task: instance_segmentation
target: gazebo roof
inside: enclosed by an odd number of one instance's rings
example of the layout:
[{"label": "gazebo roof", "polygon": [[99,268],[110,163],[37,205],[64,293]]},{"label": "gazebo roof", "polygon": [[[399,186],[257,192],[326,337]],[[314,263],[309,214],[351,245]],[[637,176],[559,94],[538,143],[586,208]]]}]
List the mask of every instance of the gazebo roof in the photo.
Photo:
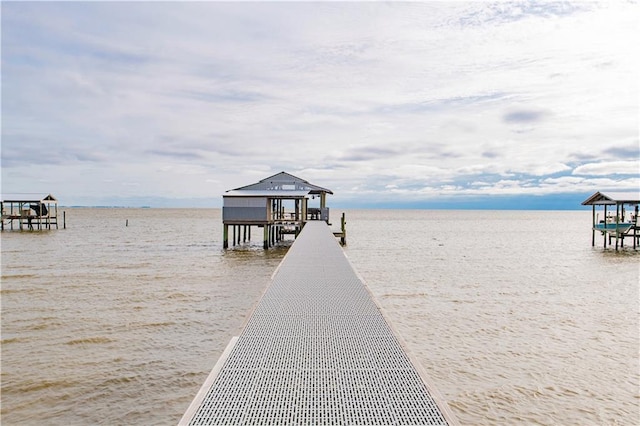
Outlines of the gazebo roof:
[{"label": "gazebo roof", "polygon": [[6,203],[41,203],[54,204],[58,202],[57,198],[50,194],[34,193],[9,193],[5,194],[2,194],[2,201]]},{"label": "gazebo roof", "polygon": [[319,194],[323,193],[334,194],[331,190],[312,184],[307,181],[292,175],[283,171],[275,175],[263,179],[256,183],[237,188],[226,192],[230,192],[234,195],[241,195],[237,192],[244,191],[257,191],[264,192],[268,195],[273,195],[273,193],[268,191],[277,191],[285,193],[280,195],[292,194],[290,193],[295,192],[306,191],[307,194]]},{"label": "gazebo roof", "polygon": [[583,205],[605,205],[628,204],[640,204],[640,192],[609,192],[605,193],[597,192],[581,203]]}]

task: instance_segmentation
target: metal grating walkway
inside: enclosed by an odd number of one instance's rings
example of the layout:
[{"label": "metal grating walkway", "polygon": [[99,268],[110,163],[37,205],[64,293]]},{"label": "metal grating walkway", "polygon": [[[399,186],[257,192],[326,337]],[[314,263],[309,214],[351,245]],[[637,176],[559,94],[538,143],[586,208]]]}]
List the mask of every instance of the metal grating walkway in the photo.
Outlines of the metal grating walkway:
[{"label": "metal grating walkway", "polygon": [[447,406],[427,384],[422,374],[414,366],[366,288],[353,269],[325,222],[308,222],[292,246],[276,272],[271,283],[239,337],[234,338],[180,422],[181,425],[437,425],[458,424]]}]

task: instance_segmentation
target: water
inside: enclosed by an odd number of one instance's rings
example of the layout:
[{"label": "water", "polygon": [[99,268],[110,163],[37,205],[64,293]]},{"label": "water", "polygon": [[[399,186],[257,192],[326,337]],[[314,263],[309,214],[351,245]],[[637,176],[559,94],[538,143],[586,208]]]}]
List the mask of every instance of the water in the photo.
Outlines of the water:
[{"label": "water", "polygon": [[[591,247],[590,212],[365,211],[347,211],[348,246],[344,250],[396,328],[463,424],[492,425],[506,424],[631,425],[640,424],[639,319],[640,253],[628,249],[618,252]],[[264,252],[256,228],[254,241],[234,250],[222,251],[220,210],[142,209],[67,209],[68,230],[2,233],[2,424],[84,425],[89,424],[176,424],[233,335],[237,335],[286,251],[287,245]]]}]

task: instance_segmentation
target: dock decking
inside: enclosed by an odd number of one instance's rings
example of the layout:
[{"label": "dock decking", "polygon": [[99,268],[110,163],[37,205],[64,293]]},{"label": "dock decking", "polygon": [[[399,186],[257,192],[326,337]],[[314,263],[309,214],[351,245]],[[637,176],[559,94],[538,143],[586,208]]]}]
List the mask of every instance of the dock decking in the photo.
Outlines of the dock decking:
[{"label": "dock decking", "polygon": [[429,384],[419,365],[414,363],[387,322],[365,286],[354,271],[324,220],[307,223],[276,271],[270,284],[239,337],[233,339],[216,365],[181,420],[180,425],[448,425],[458,424],[446,404]]}]

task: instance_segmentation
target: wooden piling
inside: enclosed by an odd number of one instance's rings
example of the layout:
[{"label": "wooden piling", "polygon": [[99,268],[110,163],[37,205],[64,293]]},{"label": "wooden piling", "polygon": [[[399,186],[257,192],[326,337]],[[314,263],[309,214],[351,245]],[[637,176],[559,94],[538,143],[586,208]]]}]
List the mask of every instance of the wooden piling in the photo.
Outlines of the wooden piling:
[{"label": "wooden piling", "polygon": [[265,224],[263,227],[263,247],[264,249],[268,249],[269,247],[269,226]]},{"label": "wooden piling", "polygon": [[619,224],[620,212],[620,208],[619,204],[616,204],[616,216],[615,221],[616,219],[615,236],[615,248],[616,252],[618,250],[619,242]]},{"label": "wooden piling", "polygon": [[595,238],[596,230],[595,232],[596,222],[596,218],[595,205],[593,205],[592,208],[592,247],[595,246]]},{"label": "wooden piling", "polygon": [[634,223],[633,234],[633,248],[636,249],[637,245],[638,235],[637,230],[638,232],[638,218],[639,208],[637,204],[635,207]]},{"label": "wooden piling", "polygon": [[[604,237],[604,242],[603,247],[606,248],[607,246],[607,232],[605,232],[603,233]],[[607,215],[607,205],[605,205],[604,208],[604,219],[606,225]]]}]

